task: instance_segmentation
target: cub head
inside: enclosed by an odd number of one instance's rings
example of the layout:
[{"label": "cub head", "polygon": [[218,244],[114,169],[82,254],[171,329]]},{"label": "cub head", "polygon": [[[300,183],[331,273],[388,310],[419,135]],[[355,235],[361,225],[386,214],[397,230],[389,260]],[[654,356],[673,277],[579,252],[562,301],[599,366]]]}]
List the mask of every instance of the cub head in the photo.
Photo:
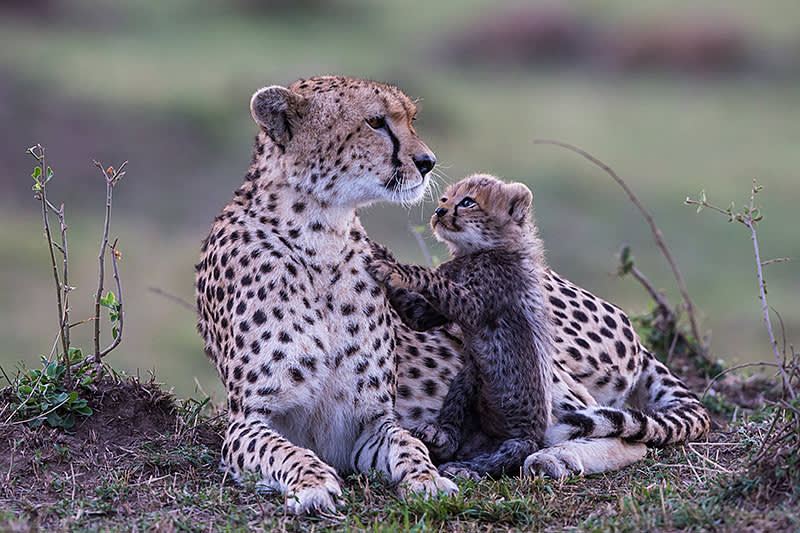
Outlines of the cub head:
[{"label": "cub head", "polygon": [[447,187],[438,207],[431,219],[431,226],[437,239],[448,244],[452,254],[456,256],[486,250],[515,248],[528,243],[527,237],[534,230],[530,219],[533,195],[526,185],[519,183],[506,183],[493,176],[485,174],[476,174]]},{"label": "cub head", "polygon": [[299,191],[313,196],[331,206],[356,207],[380,200],[407,203],[418,201],[423,197],[429,183],[429,174],[436,161],[434,154],[417,135],[412,123],[417,112],[415,104],[396,87],[370,81],[340,77],[324,76],[300,80],[287,87],[273,86],[260,89],[251,98],[251,114],[262,130],[257,139],[256,153],[265,158],[278,158],[283,164],[289,183]]}]

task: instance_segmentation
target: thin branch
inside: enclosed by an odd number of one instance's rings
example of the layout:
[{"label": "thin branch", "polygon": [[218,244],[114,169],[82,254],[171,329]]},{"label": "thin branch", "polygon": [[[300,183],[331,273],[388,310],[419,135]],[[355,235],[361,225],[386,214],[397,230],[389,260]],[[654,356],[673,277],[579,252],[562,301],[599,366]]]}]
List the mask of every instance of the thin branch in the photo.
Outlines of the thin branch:
[{"label": "thin branch", "polygon": [[[769,309],[766,296],[764,277],[755,227],[753,221],[752,216],[749,214],[744,223],[750,229],[753,244],[759,284],[759,296],[761,300],[765,323],[768,331],[771,345],[782,376],[784,386],[784,390],[788,390],[791,398],[795,400],[795,394],[785,370],[778,348],[777,342],[775,338],[769,314]],[[752,195],[751,197],[751,208],[752,206]],[[750,212],[752,213],[752,207]]]},{"label": "thin branch", "polygon": [[8,383],[9,383],[9,385],[13,386],[13,383],[10,379],[1,364],[0,366],[0,370]]},{"label": "thin branch", "polygon": [[645,288],[659,307],[661,308],[669,320],[674,319],[674,314],[663,294],[655,289],[643,273],[635,267],[632,267],[630,272]]},{"label": "thin branch", "polygon": [[776,363],[768,362],[753,362],[749,363],[745,363],[731,367],[727,368],[716,375],[710,379],[701,396],[703,399],[709,390],[710,390],[711,386],[723,376],[733,371],[744,368],[755,366],[769,366],[779,368],[782,366]]},{"label": "thin branch", "polygon": [[198,312],[195,306],[186,300],[180,297],[163,290],[157,287],[151,286],[147,288],[149,291],[159,295],[170,300],[179,305],[193,312],[194,314]]},{"label": "thin branch", "polygon": [[784,257],[780,258],[776,258],[762,262],[761,265],[764,266],[775,263],[790,262],[792,261],[792,259],[787,257]]},{"label": "thin branch", "polygon": [[532,144],[550,144],[565,148],[582,156],[602,169],[620,185],[647,221],[650,227],[657,245],[670,265],[686,307],[693,335],[702,351],[701,353],[704,358],[708,358],[705,347],[700,345],[701,339],[695,317],[694,307],[688,293],[682,276],[663,239],[663,235],[655,224],[651,215],[644,207],[633,192],[621,178],[607,165],[587,152],[577,147],[567,143],[555,140],[534,139]]},{"label": "thin branch", "polygon": [[[755,225],[762,218],[755,205],[755,196],[761,189],[754,179],[749,201],[749,208],[745,207],[743,213],[734,213],[731,208],[724,210],[707,202],[704,193],[700,201],[686,199],[685,204],[699,206],[698,210],[702,207],[708,208],[725,215],[729,217],[729,221],[738,221],[747,227],[750,231],[756,265],[760,299],[762,304],[762,312],[775,358],[783,381],[784,391],[788,391],[791,398],[795,399],[795,393],[791,385],[789,377],[786,372],[786,360],[781,358],[769,315],[769,307],[766,296],[766,284],[762,267],[770,261],[762,262],[761,260]],[[758,215],[754,218],[754,213]]]},{"label": "thin branch", "polygon": [[425,242],[421,234],[417,231],[413,225],[410,220],[407,220],[407,226],[408,230],[412,235],[415,239],[425,259],[427,265],[429,269],[433,269],[434,265],[433,260],[429,252]]},{"label": "thin branch", "polygon": [[126,160],[116,171],[112,168],[107,169],[99,162],[95,160],[94,164],[102,172],[106,185],[106,192],[105,215],[103,229],[103,233],[98,257],[99,267],[97,292],[95,298],[95,312],[94,317],[95,321],[94,336],[94,352],[97,364],[102,356],[100,346],[100,312],[101,302],[104,280],[104,259],[108,242],[108,237],[111,218],[111,213],[113,193],[113,188],[117,180],[124,175],[124,169],[128,163]]},{"label": "thin branch", "polygon": [[117,310],[119,327],[117,331],[117,334],[112,343],[99,354],[99,358],[104,357],[119,345],[122,339],[124,322],[123,303],[123,294],[118,269],[118,255],[119,253],[116,247],[117,243],[117,239],[115,239],[112,245],[110,245],[111,250],[112,266],[117,289],[117,302],[118,306]]},{"label": "thin branch", "polygon": [[[58,316],[59,333],[65,360],[68,361],[68,353],[69,343],[65,325],[64,304],[62,301],[62,284],[59,276],[57,264],[55,256],[54,244],[50,227],[48,213],[48,204],[46,188],[48,179],[48,171],[45,158],[45,149],[40,143],[28,150],[31,155],[38,160],[40,172],[40,177],[37,181],[40,186],[38,191],[38,198],[41,203],[42,218],[50,256],[56,293]],[[69,374],[66,379],[69,380]]]}]

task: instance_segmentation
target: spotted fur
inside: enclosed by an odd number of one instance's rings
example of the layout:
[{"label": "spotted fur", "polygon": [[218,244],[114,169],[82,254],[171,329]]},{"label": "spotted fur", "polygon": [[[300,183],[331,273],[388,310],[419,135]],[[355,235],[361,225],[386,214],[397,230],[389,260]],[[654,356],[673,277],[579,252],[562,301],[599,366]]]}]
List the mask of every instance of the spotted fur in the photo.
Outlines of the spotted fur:
[{"label": "spotted fur", "polygon": [[[553,328],[541,280],[546,274],[542,243],[529,216],[532,194],[523,184],[506,184],[488,175],[477,175],[450,186],[431,220],[434,234],[454,251],[454,258],[432,271],[417,265],[401,265],[389,257],[373,261],[369,268],[370,273],[390,288],[411,291],[424,297],[426,304],[461,328],[465,363],[450,385],[436,423],[418,428],[416,433],[431,449],[438,460],[454,460],[441,466],[439,471],[453,475],[498,475],[519,472],[524,460],[543,444],[545,432],[550,425],[552,377]],[[421,327],[421,313],[414,313],[403,320],[416,328]]]},{"label": "spotted fur", "polygon": [[[557,477],[577,472],[597,472],[621,467],[641,459],[645,452],[645,445],[660,446],[699,438],[707,432],[710,424],[708,414],[694,394],[660,362],[644,348],[624,311],[571,283],[541,263],[541,279],[546,310],[553,320],[553,371],[552,406],[553,424],[547,431],[544,443],[548,446],[525,459],[525,472],[542,471]],[[435,398],[421,392],[427,389],[420,381],[426,379],[424,371],[404,357],[400,359],[398,410],[405,426],[421,433],[437,422],[436,414],[445,394],[438,389]],[[502,239],[502,232],[492,232],[490,227],[475,228],[468,224],[453,210],[448,225],[450,232],[440,226],[437,232],[445,238],[454,256],[465,256],[486,245],[486,239]],[[408,323],[419,329],[448,322],[447,318],[435,312],[425,300],[395,290],[388,295]],[[447,196],[463,197],[463,190],[455,188]],[[438,363],[435,359],[429,366],[435,370]],[[423,401],[427,408],[419,408]]]},{"label": "spotted fur", "polygon": [[[200,334],[226,388],[230,422],[222,449],[223,466],[238,480],[246,470],[258,473],[263,484],[284,492],[291,512],[331,509],[341,491],[338,474],[380,469],[406,493],[456,492],[456,485],[438,474],[424,445],[399,425],[393,410],[397,384],[394,315],[381,289],[365,270],[371,248],[354,209],[377,200],[412,202],[424,195],[435,157],[411,126],[417,109],[397,87],[340,77],[320,77],[297,81],[288,88],[275,86],[262,89],[252,97],[251,112],[260,129],[245,182],[214,222],[195,271]],[[424,333],[422,342],[453,351],[451,340]]]}]

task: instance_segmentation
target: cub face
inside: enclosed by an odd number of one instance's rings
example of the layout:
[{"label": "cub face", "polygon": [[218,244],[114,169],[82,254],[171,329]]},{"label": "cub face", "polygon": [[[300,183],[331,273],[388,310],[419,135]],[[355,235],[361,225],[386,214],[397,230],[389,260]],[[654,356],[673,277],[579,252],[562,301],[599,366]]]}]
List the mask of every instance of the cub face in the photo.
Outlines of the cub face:
[{"label": "cub face", "polygon": [[286,88],[278,86],[265,87],[256,92],[251,99],[251,113],[256,122],[279,150],[290,184],[299,191],[314,196],[326,206],[357,207],[379,200],[409,203],[422,199],[429,183],[428,174],[436,162],[434,154],[417,135],[412,123],[418,110],[413,102],[396,87],[369,81],[340,77],[325,76],[299,80]]},{"label": "cub face", "polygon": [[445,193],[431,219],[431,227],[437,239],[446,243],[454,256],[467,254],[485,250],[518,246],[524,233],[530,230],[530,219],[532,199],[532,192],[522,183],[506,183],[490,175],[484,174],[476,174],[447,187]]}]

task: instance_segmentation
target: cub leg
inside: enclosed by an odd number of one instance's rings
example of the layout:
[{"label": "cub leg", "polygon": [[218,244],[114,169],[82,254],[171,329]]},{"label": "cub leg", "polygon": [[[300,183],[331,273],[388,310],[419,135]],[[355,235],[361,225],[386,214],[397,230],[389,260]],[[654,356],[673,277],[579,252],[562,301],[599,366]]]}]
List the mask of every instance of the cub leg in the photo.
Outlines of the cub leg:
[{"label": "cub leg", "polygon": [[336,497],[341,494],[339,478],[334,469],[322,461],[310,450],[293,445],[285,438],[273,430],[261,420],[247,419],[232,420],[227,430],[222,449],[222,468],[228,470],[236,480],[241,480],[244,471],[256,471],[261,477],[259,484],[279,491],[285,495],[287,508],[291,513],[299,514],[314,511],[334,510]]},{"label": "cub leg", "polygon": [[495,451],[481,454],[467,460],[447,463],[440,467],[440,472],[450,477],[455,477],[459,476],[472,478],[487,475],[493,478],[498,478],[504,475],[518,475],[527,457],[537,451],[539,447],[535,438],[513,438],[504,441]]},{"label": "cub leg", "polygon": [[468,359],[453,379],[438,415],[436,423],[427,423],[415,429],[414,435],[422,440],[431,450],[437,461],[451,460],[463,442],[465,419],[467,410],[474,407],[474,400],[477,394],[477,379],[475,365]]}]

